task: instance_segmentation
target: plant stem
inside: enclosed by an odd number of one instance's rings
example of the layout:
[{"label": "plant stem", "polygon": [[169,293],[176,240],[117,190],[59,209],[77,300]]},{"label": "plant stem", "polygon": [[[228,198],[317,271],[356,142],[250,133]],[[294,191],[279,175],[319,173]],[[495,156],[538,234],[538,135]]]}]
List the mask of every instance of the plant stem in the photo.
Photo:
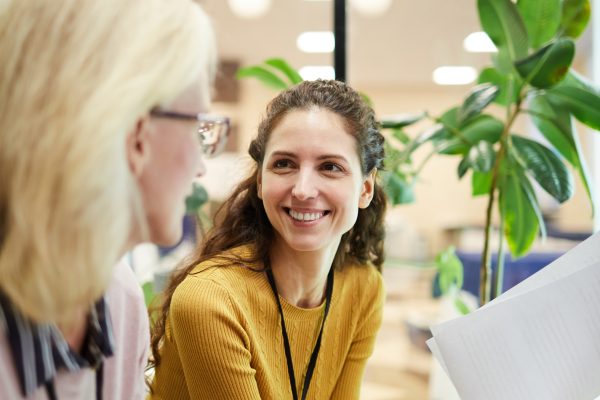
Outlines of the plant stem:
[{"label": "plant stem", "polygon": [[[485,226],[484,230],[485,234],[483,255],[480,270],[480,285],[479,302],[481,306],[489,302],[491,297],[492,285],[491,254],[490,241],[492,222],[492,214],[496,192],[498,184],[498,177],[501,164],[504,157],[507,151],[508,141],[508,137],[510,133],[510,129],[520,111],[520,101],[518,101],[513,111],[507,106],[507,121],[504,127],[500,140],[500,148],[493,167],[492,174],[492,178],[488,198]],[[504,233],[500,231],[500,236]]]},{"label": "plant stem", "polygon": [[504,220],[502,219],[500,220],[499,235],[499,241],[497,259],[497,265],[495,278],[496,280],[495,286],[495,290],[493,298],[495,298],[502,294],[503,290],[504,269],[505,265],[504,248],[504,238],[503,234],[504,228]]}]

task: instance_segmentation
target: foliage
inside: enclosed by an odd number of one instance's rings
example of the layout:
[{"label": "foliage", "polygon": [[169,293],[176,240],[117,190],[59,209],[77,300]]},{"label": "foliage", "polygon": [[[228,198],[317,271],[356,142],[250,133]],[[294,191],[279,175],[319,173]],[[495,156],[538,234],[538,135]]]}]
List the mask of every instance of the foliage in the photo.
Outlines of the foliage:
[{"label": "foliage", "polygon": [[[487,195],[488,199],[485,228],[485,238],[481,270],[480,301],[485,304],[492,296],[490,231],[492,227],[492,211],[496,206],[500,216],[500,250],[505,240],[514,258],[525,256],[538,236],[545,237],[545,224],[534,187],[539,186],[560,203],[571,199],[574,189],[573,173],[579,175],[593,208],[594,203],[589,175],[572,118],[594,129],[600,129],[600,91],[571,68],[575,53],[574,40],[583,33],[590,17],[590,1],[583,0],[477,0],[480,25],[498,48],[492,56],[492,65],[483,69],[480,73],[477,85],[471,89],[461,104],[450,108],[440,116],[432,116],[427,111],[414,115],[403,114],[380,121],[381,128],[386,131],[387,170],[383,175],[385,188],[392,206],[415,201],[414,188],[420,173],[434,155],[458,157],[457,175],[461,180],[470,173],[473,196]],[[241,69],[237,77],[254,77],[271,87],[281,90],[299,82],[302,78],[282,59],[270,59],[262,66],[254,66]],[[460,262],[450,249],[438,256],[438,267],[445,280],[457,284],[462,282],[462,267],[459,280],[458,270]],[[512,132],[517,116],[528,116],[544,138],[544,143]],[[430,126],[411,137],[405,128],[422,121],[430,121]],[[413,161],[414,152],[427,147],[431,148],[418,166]],[[491,106],[501,112],[487,113]],[[500,274],[502,266],[502,257],[499,261]],[[502,119],[493,115],[505,115]],[[495,294],[502,292],[499,286]]]},{"label": "foliage", "polygon": [[[389,137],[392,144],[389,149],[391,171],[387,181],[391,200],[395,205],[413,201],[413,189],[423,165],[415,167],[412,162],[412,154],[429,141],[432,147],[425,163],[435,154],[459,157],[457,176],[462,179],[470,172],[473,196],[488,195],[485,232],[486,232],[481,271],[480,300],[483,304],[492,297],[490,247],[489,240],[494,206],[499,210],[503,235],[513,256],[520,257],[527,253],[538,236],[545,236],[545,224],[533,186],[538,185],[560,203],[571,199],[574,189],[573,171],[581,178],[593,208],[594,204],[589,176],[572,119],[576,119],[594,129],[600,129],[600,92],[571,68],[575,53],[574,41],[584,30],[590,15],[590,0],[520,0],[515,3],[509,0],[477,0],[480,24],[499,50],[492,57],[493,65],[482,70],[479,77],[479,84],[472,89],[461,105],[451,108],[437,118],[424,113],[434,126],[410,139],[405,132],[394,131]],[[513,132],[514,120],[520,115],[529,116],[545,140],[544,144]],[[491,105],[500,109],[505,118],[499,119],[486,112]],[[385,120],[381,126],[388,127]]]},{"label": "foliage", "polygon": [[241,68],[237,72],[237,78],[255,78],[267,86],[277,90],[283,90],[302,81],[303,80],[299,73],[284,60],[280,58],[272,58],[264,61],[264,65],[257,65]]},{"label": "foliage", "polygon": [[462,314],[466,314],[470,312],[469,307],[462,301],[458,295],[463,285],[463,267],[462,263],[456,254],[454,246],[451,246],[436,256],[435,262],[438,272],[434,283],[439,289],[440,294],[453,297],[454,303],[456,307]]}]

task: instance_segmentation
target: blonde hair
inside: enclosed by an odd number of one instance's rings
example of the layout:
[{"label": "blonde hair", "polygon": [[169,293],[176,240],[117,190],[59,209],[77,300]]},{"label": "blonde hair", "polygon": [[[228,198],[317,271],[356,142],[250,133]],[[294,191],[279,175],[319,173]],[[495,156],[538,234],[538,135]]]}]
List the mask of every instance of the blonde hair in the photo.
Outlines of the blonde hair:
[{"label": "blonde hair", "polygon": [[143,230],[145,218],[140,196],[126,158],[126,135],[153,106],[167,103],[200,78],[207,96],[214,72],[216,56],[213,31],[208,18],[198,5],[188,0],[1,0],[0,5],[0,289],[21,312],[36,322],[69,322],[78,307],[89,305],[106,290],[115,263],[127,248],[134,226]]}]

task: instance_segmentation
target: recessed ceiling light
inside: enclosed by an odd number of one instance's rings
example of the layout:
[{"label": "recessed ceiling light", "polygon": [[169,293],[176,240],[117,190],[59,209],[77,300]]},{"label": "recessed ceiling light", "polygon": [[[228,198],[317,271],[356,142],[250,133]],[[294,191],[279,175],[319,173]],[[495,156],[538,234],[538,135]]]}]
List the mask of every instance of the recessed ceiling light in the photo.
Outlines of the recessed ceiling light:
[{"label": "recessed ceiling light", "polygon": [[229,6],[233,13],[242,18],[257,18],[265,14],[270,8],[271,4],[271,0],[228,0]]},{"label": "recessed ceiling light", "polygon": [[301,76],[304,80],[329,79],[335,79],[335,69],[331,66],[305,66],[300,68],[299,72]]},{"label": "recessed ceiling light", "polygon": [[473,32],[466,37],[463,42],[463,46],[466,51],[471,52],[497,52],[497,48],[485,32]]},{"label": "recessed ceiling light", "polygon": [[477,76],[477,72],[475,68],[468,66],[443,66],[436,68],[433,72],[433,80],[436,84],[443,85],[465,85],[474,82]]},{"label": "recessed ceiling light", "polygon": [[312,32],[304,32],[299,35],[296,42],[299,49],[304,52],[311,53],[328,53],[333,52],[335,45],[335,39],[333,33],[330,31],[314,31]]},{"label": "recessed ceiling light", "polygon": [[392,0],[350,0],[350,5],[360,13],[366,16],[379,16],[384,14],[391,6]]}]

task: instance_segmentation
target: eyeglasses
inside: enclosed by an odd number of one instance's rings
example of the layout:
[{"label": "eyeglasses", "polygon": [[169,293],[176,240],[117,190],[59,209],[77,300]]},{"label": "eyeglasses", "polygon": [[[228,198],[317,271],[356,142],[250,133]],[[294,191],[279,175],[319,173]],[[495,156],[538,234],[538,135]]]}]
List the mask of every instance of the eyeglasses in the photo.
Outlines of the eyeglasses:
[{"label": "eyeglasses", "polygon": [[186,121],[198,122],[197,132],[200,143],[200,148],[203,155],[209,158],[218,155],[224,148],[227,142],[230,131],[230,119],[227,117],[200,113],[198,114],[189,114],[163,110],[155,108],[150,111],[150,115],[159,118],[165,118]]}]

